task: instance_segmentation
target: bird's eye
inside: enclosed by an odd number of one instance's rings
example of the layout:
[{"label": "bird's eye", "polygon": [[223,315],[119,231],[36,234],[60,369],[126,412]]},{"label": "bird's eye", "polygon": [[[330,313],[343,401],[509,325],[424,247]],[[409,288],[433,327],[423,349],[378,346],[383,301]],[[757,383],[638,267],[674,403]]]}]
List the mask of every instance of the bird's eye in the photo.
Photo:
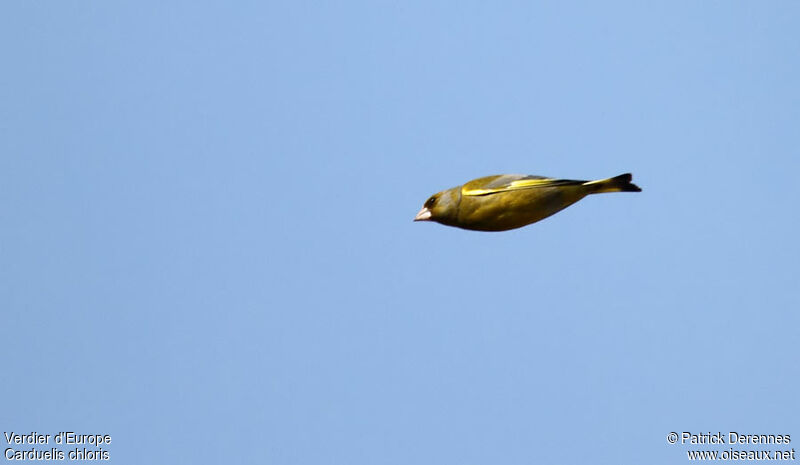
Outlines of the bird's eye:
[{"label": "bird's eye", "polygon": [[436,199],[435,197],[432,197],[428,199],[425,204],[425,207],[431,207],[435,203]]}]

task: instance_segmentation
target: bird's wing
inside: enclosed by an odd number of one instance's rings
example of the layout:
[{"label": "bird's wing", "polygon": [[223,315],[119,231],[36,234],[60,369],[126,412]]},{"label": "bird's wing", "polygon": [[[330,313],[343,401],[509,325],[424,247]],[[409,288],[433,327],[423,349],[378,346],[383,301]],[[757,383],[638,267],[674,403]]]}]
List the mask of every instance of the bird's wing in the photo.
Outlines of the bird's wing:
[{"label": "bird's wing", "polygon": [[471,196],[481,196],[524,189],[578,185],[583,184],[588,181],[559,179],[530,175],[498,175],[477,179],[466,183],[462,188],[462,195]]}]

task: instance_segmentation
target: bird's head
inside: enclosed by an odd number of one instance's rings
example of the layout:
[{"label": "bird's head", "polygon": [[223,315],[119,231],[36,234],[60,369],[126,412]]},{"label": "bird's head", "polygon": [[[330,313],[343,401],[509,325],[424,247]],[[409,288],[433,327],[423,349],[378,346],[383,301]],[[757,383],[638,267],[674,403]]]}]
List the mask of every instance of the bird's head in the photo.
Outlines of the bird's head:
[{"label": "bird's head", "polygon": [[453,224],[457,218],[460,199],[461,188],[458,186],[430,196],[414,219],[414,221],[433,221],[445,224]]}]

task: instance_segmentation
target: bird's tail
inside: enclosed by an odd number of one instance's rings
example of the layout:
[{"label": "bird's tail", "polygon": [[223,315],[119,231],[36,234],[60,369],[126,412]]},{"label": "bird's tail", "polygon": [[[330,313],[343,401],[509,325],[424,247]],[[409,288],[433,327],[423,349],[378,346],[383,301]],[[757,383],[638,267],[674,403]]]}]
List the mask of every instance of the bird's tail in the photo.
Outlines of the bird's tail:
[{"label": "bird's tail", "polygon": [[595,189],[593,193],[624,192],[641,192],[641,188],[631,182],[632,178],[632,173],[626,173],[621,175],[606,179],[587,182],[583,185],[592,187]]}]

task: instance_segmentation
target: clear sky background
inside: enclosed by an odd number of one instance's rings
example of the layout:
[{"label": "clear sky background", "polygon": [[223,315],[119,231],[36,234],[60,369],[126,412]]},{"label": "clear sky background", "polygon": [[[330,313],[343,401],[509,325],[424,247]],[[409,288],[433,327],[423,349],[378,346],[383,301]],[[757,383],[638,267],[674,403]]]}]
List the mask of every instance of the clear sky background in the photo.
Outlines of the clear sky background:
[{"label": "clear sky background", "polygon": [[[0,424],[3,431],[109,433],[112,463],[403,464],[684,464],[688,447],[666,443],[669,431],[789,434],[800,444],[798,347],[800,199],[800,2],[788,1],[436,2],[196,2],[4,2],[0,10],[0,274],[1,333]],[[631,171],[643,193],[594,196],[538,224],[506,233],[479,233],[410,221],[430,194],[488,174],[514,172],[593,180]]]}]

